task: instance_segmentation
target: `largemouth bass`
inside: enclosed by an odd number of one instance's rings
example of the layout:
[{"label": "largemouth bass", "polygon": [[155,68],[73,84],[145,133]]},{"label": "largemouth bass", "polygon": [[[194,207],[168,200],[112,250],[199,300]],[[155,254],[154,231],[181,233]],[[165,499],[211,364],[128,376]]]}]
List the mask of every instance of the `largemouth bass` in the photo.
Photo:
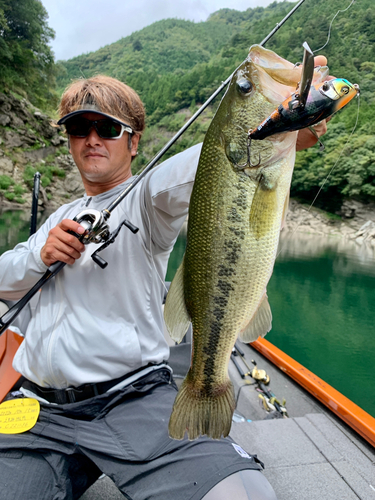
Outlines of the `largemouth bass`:
[{"label": "largemouth bass", "polygon": [[[190,440],[204,434],[216,439],[229,434],[235,404],[233,387],[228,375],[228,366],[231,352],[238,336],[244,342],[251,342],[271,329],[272,316],[266,293],[266,288],[274,267],[280,231],[287,210],[291,180],[294,164],[297,132],[278,134],[262,141],[253,141],[249,155],[247,138],[248,130],[254,128],[295,90],[301,76],[301,69],[260,46],[252,46],[246,60],[236,71],[205,137],[190,203],[186,253],[169,290],[164,313],[167,329],[176,343],[181,341],[191,321],[193,328],[192,362],[188,373],[176,398],[169,425],[171,438],[182,439],[186,431]],[[314,81],[322,80],[327,73],[327,67],[315,71]]]}]

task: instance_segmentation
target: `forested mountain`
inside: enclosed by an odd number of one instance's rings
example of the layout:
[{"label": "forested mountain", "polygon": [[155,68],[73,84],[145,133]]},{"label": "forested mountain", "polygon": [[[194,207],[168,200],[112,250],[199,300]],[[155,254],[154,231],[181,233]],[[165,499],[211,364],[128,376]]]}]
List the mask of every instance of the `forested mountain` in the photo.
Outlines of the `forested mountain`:
[{"label": "forested mountain", "polygon": [[48,43],[54,38],[54,32],[47,24],[47,13],[40,1],[36,0],[0,0],[0,91],[11,91],[16,92],[30,99],[38,106],[51,109],[57,103],[57,95],[55,91],[55,65],[53,53]]},{"label": "forested mountain", "polygon": [[[206,22],[196,23],[174,19],[160,21],[97,51],[52,65],[46,44],[53,34],[46,24],[46,18],[40,10],[39,18],[44,30],[41,44],[44,54],[45,68],[40,67],[41,83],[29,81],[22,88],[22,79],[28,78],[23,72],[15,79],[15,86],[26,91],[33,102],[40,98],[46,80],[51,81],[50,94],[55,90],[53,77],[56,72],[58,94],[73,79],[101,73],[116,77],[133,87],[142,96],[148,116],[146,133],[142,139],[140,153],[134,165],[137,170],[154,155],[194,112],[246,57],[250,45],[261,42],[265,37],[296,3],[282,1],[242,12],[229,9],[222,9],[210,16]],[[361,93],[357,127],[348,144],[346,142],[357,120],[357,100],[335,116],[324,139],[326,150],[321,154],[317,147],[298,154],[291,194],[311,200],[342,153],[318,200],[321,205],[335,211],[346,196],[375,201],[375,127],[373,121],[375,110],[375,10],[374,0],[358,0],[347,10],[350,0],[343,5],[342,0],[307,0],[265,46],[293,62],[302,61],[302,43],[306,40],[314,51],[327,56],[331,73],[360,85]],[[212,107],[189,129],[168,154],[172,154],[203,139],[214,110]],[[6,5],[40,3],[36,0],[25,0],[13,3],[9,0],[0,0],[0,21],[11,34],[13,27],[4,24]],[[0,29],[0,57],[4,51],[5,31]],[[339,12],[330,31],[330,22],[340,8]],[[326,43],[329,31],[331,35],[329,42],[322,50],[317,50]]]}]

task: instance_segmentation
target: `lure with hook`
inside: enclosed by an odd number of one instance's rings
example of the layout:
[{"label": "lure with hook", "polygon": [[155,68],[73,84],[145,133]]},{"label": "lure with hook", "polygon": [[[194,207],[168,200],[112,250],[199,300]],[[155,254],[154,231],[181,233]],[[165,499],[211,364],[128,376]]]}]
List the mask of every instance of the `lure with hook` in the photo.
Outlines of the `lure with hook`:
[{"label": "lure with hook", "polygon": [[254,167],[259,166],[261,159],[260,154],[257,165],[252,163],[251,156],[251,144],[252,140],[262,140],[278,133],[296,131],[309,127],[311,131],[320,143],[320,151],[324,150],[324,147],[315,131],[312,127],[335,113],[346,105],[355,97],[359,95],[360,91],[358,84],[352,85],[348,80],[340,78],[326,81],[311,87],[305,105],[295,105],[298,101],[299,96],[298,92],[293,93],[289,98],[279,105],[277,109],[254,129],[249,130],[247,141],[247,163],[237,167]]},{"label": "lure with hook", "polygon": [[249,136],[250,140],[262,140],[275,134],[285,132],[295,131],[312,126],[334,114],[345,106],[355,97],[360,93],[358,84],[351,84],[348,80],[341,78],[336,78],[315,84],[312,83],[314,70],[313,61],[313,54],[306,41],[303,46],[304,48],[304,59],[301,80],[297,90],[293,93],[284,101],[264,120],[255,128],[249,131]]},{"label": "lure with hook", "polygon": [[294,131],[315,125],[319,122],[329,117],[349,103],[360,92],[357,84],[352,85],[348,80],[341,78],[337,78],[311,87],[305,106],[293,107],[296,100],[296,93],[293,94],[286,100],[267,118],[257,127],[249,132],[250,138],[254,140],[262,140],[277,133]]},{"label": "lure with hook", "polygon": [[252,140],[262,140],[278,133],[296,131],[309,127],[320,143],[321,152],[324,147],[312,126],[332,115],[345,106],[355,97],[359,95],[360,90],[357,84],[352,85],[348,80],[341,78],[336,78],[313,84],[314,70],[314,55],[308,44],[303,42],[304,56],[302,66],[301,78],[296,90],[285,100],[264,120],[256,128],[248,130],[247,145],[247,158],[244,164],[237,164],[237,168],[254,168],[259,166],[261,162],[260,154],[256,164],[251,158],[251,148]]}]

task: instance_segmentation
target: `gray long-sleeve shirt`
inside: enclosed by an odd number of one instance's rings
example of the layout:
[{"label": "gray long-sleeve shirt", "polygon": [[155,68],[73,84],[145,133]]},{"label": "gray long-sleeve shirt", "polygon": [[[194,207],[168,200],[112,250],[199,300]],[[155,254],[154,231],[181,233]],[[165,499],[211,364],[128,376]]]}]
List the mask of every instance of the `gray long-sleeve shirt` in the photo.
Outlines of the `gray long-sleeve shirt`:
[{"label": "gray long-sleeve shirt", "polygon": [[[126,228],[122,228],[116,242],[99,254],[109,263],[104,271],[92,261],[91,254],[99,247],[95,244],[88,244],[80,259],[72,266],[68,265],[52,280],[44,286],[22,343],[14,359],[14,368],[28,379],[44,387],[62,388],[114,379],[151,362],[158,363],[168,358],[169,350],[163,335],[162,299],[164,292],[164,281],[169,255],[187,212],[200,151],[199,144],[168,160],[150,172],[113,212],[109,220],[111,232],[126,218],[140,228],[136,236]],[[40,256],[40,252],[46,241],[49,231],[65,218],[72,218],[85,208],[89,199],[85,197],[60,207],[28,241],[20,244],[0,257],[0,298],[12,300],[19,299],[37,282],[47,269]],[[91,199],[89,207],[101,210],[107,207],[132,179]]]}]

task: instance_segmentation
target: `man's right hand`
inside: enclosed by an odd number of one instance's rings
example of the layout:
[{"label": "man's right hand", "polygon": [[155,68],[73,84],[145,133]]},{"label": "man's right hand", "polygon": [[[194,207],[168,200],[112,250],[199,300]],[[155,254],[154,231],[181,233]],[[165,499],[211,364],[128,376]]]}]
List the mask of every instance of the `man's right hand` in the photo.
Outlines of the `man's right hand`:
[{"label": "man's right hand", "polygon": [[41,258],[45,265],[49,266],[58,260],[67,264],[74,264],[75,260],[79,259],[85,248],[84,244],[75,236],[69,233],[68,230],[79,234],[83,234],[85,230],[80,224],[70,219],[65,219],[49,231],[49,235],[45,244],[41,250]]}]

